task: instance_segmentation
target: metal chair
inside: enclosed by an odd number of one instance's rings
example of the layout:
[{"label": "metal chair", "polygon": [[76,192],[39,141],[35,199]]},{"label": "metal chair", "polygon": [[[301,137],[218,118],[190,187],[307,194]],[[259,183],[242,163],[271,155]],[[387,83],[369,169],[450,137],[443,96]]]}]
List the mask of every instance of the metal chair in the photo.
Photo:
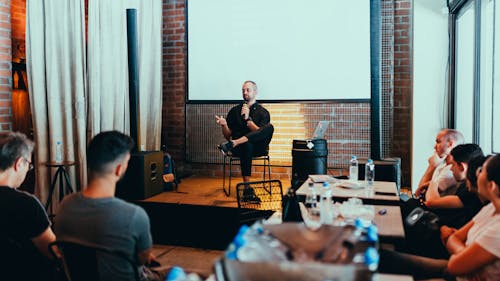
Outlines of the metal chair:
[{"label": "metal chair", "polygon": [[[230,196],[231,191],[232,171],[233,162],[239,162],[240,158],[236,156],[224,154],[223,169],[223,189],[226,196]],[[270,180],[271,172],[270,167],[270,163],[269,150],[267,149],[263,155],[259,155],[252,157],[252,161],[255,160],[262,160],[263,162],[261,166],[264,166],[263,173],[263,180],[266,180],[266,166],[267,168],[267,180]],[[226,188],[226,164],[229,163],[229,177],[227,191]]]},{"label": "metal chair", "polygon": [[261,219],[265,219],[272,215],[276,211],[280,211],[282,207],[283,192],[281,180],[263,180],[265,181],[245,182],[238,183],[236,187],[238,207],[240,215],[240,223],[252,223],[257,220]]},{"label": "metal chair", "polygon": [[100,246],[92,245],[86,243],[70,241],[56,241],[49,244],[49,250],[55,258],[60,259],[62,267],[64,271],[68,281],[84,281],[93,280],[98,281],[103,280],[100,275],[100,267],[106,263],[106,258],[113,256],[124,260],[129,264],[135,280],[140,281],[140,278],[138,270],[138,264],[127,257],[124,253]]}]

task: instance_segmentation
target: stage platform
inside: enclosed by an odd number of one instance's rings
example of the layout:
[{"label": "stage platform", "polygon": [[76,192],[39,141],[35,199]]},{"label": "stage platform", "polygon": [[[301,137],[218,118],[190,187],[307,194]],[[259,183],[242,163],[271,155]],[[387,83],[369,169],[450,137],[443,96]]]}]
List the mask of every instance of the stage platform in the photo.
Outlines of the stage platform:
[{"label": "stage platform", "polygon": [[[240,227],[235,188],[237,180],[233,180],[233,184],[230,197],[226,196],[222,188],[222,178],[214,178],[198,176],[193,176],[182,179],[176,191],[167,191],[147,199],[134,202],[143,207],[149,215],[151,223],[151,230],[155,244],[183,246],[206,249],[223,250],[230,242]],[[284,193],[290,185],[290,180],[282,180]],[[261,179],[255,177],[256,181]]]}]

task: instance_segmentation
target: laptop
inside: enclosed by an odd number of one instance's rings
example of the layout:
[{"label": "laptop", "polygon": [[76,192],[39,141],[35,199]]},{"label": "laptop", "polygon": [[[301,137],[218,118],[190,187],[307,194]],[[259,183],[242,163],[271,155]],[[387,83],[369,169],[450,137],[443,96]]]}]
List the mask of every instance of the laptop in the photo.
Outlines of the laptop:
[{"label": "laptop", "polygon": [[309,139],[323,139],[326,131],[328,128],[330,121],[319,121],[311,138]]}]

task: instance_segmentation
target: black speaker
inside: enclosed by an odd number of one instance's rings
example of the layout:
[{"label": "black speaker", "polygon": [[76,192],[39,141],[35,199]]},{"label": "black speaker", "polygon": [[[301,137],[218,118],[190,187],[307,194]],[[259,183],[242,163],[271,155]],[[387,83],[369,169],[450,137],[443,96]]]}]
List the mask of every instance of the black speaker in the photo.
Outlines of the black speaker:
[{"label": "black speaker", "polygon": [[310,140],[293,140],[292,157],[292,179],[298,187],[307,179],[310,174],[327,174],[327,160],[328,154],[327,143],[325,139],[314,139]]},{"label": "black speaker", "polygon": [[[397,187],[398,193],[401,186],[401,158],[387,158],[380,160],[374,160],[375,168],[375,180],[384,181],[395,182]],[[365,165],[368,159],[364,159],[360,158],[362,159],[358,159],[359,165],[358,180],[364,180],[365,176]]]},{"label": "black speaker", "polygon": [[163,167],[163,153],[160,151],[143,151],[139,152],[135,152],[131,153],[131,157],[128,164],[128,168],[123,178],[118,182],[116,192],[117,197],[127,200],[140,200],[148,198],[162,192],[163,190],[163,181],[162,177]]}]

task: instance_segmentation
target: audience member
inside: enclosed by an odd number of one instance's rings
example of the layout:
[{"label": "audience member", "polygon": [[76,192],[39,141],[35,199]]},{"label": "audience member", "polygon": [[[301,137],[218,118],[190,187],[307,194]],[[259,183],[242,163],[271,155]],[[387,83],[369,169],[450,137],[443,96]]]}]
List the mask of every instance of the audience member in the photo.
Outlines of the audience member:
[{"label": "audience member", "polygon": [[381,250],[381,258],[378,271],[385,273],[402,274],[412,274],[416,279],[437,278],[457,275],[459,280],[480,280],[487,281],[500,280],[500,233],[497,229],[500,229],[500,154],[487,159],[480,170],[477,181],[478,193],[481,199],[490,201],[473,219],[460,229],[447,236],[443,236],[443,241],[451,255],[450,260],[440,259],[434,259],[386,250]]},{"label": "audience member", "polygon": [[434,186],[429,186],[425,202],[426,206],[439,216],[440,224],[450,226],[455,228],[459,228],[466,224],[474,216],[479,212],[483,205],[477,194],[468,190],[466,183],[467,175],[470,161],[477,157],[484,157],[482,150],[477,144],[465,144],[457,146],[453,149],[448,157],[451,164],[451,169],[454,177],[459,185],[454,195],[439,196],[438,189]]},{"label": "audience member", "polygon": [[428,158],[428,166],[419,183],[419,185],[415,193],[416,196],[425,196],[428,187],[438,190],[440,195],[454,194],[456,190],[456,182],[451,171],[451,165],[446,162],[446,158],[454,147],[465,142],[462,134],[459,131],[451,129],[443,129],[436,135],[436,142],[434,146],[434,153]]},{"label": "audience member", "polygon": [[[471,197],[470,199],[475,201],[476,199],[480,200],[482,205],[485,205],[490,202],[485,198],[481,198],[478,193],[477,182],[477,177],[481,168],[484,163],[489,157],[479,156],[470,160],[468,165],[467,174],[466,185],[468,190],[476,195],[475,199]],[[440,227],[440,241],[441,239],[440,247],[442,244],[443,248],[445,244],[443,238],[444,237],[448,237],[458,229],[444,225]],[[467,200],[459,199],[462,204],[467,204]],[[452,195],[448,197],[453,197]]]},{"label": "audience member", "polygon": [[22,184],[28,171],[33,168],[31,155],[35,144],[22,133],[7,132],[9,133],[0,133],[0,220],[2,224],[0,231],[0,275],[2,280],[50,280],[53,267],[50,261],[51,256],[48,249],[48,245],[55,240],[55,236],[51,229],[49,220],[46,212],[37,198],[32,195],[15,189]]},{"label": "audience member", "polygon": [[[437,224],[426,220],[424,224],[418,224],[414,225],[405,223],[405,229],[407,246],[406,251],[420,255],[437,258],[447,257],[448,253],[445,248],[441,245],[440,238],[440,226],[444,225],[454,229],[461,227],[471,220],[474,215],[477,214],[483,205],[477,194],[468,190],[466,186],[466,177],[470,159],[477,157],[484,157],[481,148],[475,144],[464,144],[456,146],[448,157],[448,161],[452,166],[452,172],[455,179],[459,184],[456,195],[447,195],[440,198],[436,186],[430,186],[427,192],[429,196],[420,208],[422,208],[432,212],[438,219]],[[402,207],[402,212],[407,214],[405,218],[412,215],[409,210],[403,211],[405,208],[409,209],[418,207],[416,200],[410,199]]]},{"label": "audience member", "polygon": [[[143,265],[152,261],[153,257],[151,253],[152,241],[148,216],[142,208],[114,197],[116,184],[126,171],[133,143],[131,138],[117,131],[101,132],[93,138],[87,147],[87,163],[89,174],[89,184],[82,192],[70,195],[64,199],[60,207],[55,225],[55,229],[59,240],[79,241],[85,243],[106,247],[123,253],[131,260],[137,261],[139,265]],[[110,256],[105,259],[106,264],[100,272],[102,280],[135,280],[132,269],[126,261],[116,257]],[[163,280],[161,276],[155,275],[145,267],[141,266],[139,272],[148,274],[146,280]]]}]

